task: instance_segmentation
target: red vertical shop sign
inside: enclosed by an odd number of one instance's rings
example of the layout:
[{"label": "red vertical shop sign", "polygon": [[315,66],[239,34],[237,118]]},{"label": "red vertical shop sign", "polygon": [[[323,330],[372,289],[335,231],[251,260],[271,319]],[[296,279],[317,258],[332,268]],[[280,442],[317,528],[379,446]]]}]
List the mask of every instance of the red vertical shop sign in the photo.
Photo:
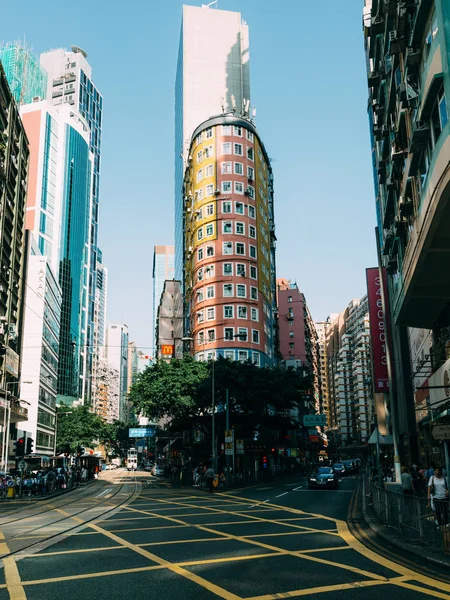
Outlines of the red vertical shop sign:
[{"label": "red vertical shop sign", "polygon": [[387,363],[386,330],[385,332],[385,317],[383,309],[381,281],[380,280],[378,268],[368,268],[366,272],[368,295],[371,340],[372,360],[372,367],[374,379],[374,388],[375,392],[389,392],[389,383]]}]

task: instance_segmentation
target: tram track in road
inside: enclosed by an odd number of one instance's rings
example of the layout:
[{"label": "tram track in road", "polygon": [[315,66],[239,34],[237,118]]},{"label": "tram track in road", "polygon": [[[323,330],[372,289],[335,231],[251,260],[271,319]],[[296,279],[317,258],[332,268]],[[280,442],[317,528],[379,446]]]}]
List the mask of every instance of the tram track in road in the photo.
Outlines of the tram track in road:
[{"label": "tram track in road", "polygon": [[411,555],[406,556],[406,552],[397,546],[393,550],[388,541],[374,533],[366,522],[363,515],[359,513],[361,500],[360,496],[362,483],[362,479],[359,478],[349,505],[347,520],[348,527],[352,535],[362,544],[367,548],[377,554],[382,556],[395,563],[418,573],[446,584],[450,583],[450,577],[446,574],[444,566],[441,570],[438,565],[434,566],[429,565],[418,556],[416,559],[411,559]]},{"label": "tram track in road", "polygon": [[[87,526],[94,521],[98,520],[121,508],[127,503],[135,499],[140,494],[140,485],[136,480],[122,484],[112,496],[103,500],[108,500],[108,505],[103,506],[104,510],[100,511],[102,507],[101,503],[89,507],[85,507],[75,513],[70,513],[63,509],[51,505],[47,507],[46,515],[54,512],[62,514],[62,518],[54,519],[49,522],[31,529],[21,532],[15,535],[5,535],[1,530],[0,541],[0,559],[20,553],[45,544],[50,541],[57,541],[61,536],[69,534],[78,528]],[[110,506],[109,502],[119,495],[124,493],[123,488],[130,484],[134,486],[133,490],[126,494],[122,501]],[[81,515],[89,513],[95,511],[94,515],[82,519]],[[25,542],[11,549],[10,544],[16,545],[18,542]],[[50,531],[55,526],[59,527],[57,531]],[[42,535],[38,535],[40,531],[42,531]],[[65,522],[68,526],[64,527]],[[34,516],[28,518],[32,519]]]}]

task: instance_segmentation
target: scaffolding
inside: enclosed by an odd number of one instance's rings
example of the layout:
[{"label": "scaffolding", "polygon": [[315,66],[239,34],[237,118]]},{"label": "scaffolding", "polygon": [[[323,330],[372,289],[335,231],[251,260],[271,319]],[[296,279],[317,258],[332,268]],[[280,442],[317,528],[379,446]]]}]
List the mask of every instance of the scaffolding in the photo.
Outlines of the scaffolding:
[{"label": "scaffolding", "polygon": [[31,47],[27,47],[24,43],[17,41],[5,43],[0,42],[0,62],[2,63],[11,91],[13,97],[18,105],[28,104],[45,98],[47,93],[47,72],[40,66],[39,58],[34,55]]}]

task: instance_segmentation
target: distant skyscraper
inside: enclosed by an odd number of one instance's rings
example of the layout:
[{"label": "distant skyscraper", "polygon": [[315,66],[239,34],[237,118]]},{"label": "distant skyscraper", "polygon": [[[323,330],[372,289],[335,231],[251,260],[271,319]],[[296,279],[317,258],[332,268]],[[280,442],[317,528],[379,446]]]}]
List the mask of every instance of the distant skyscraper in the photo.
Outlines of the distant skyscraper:
[{"label": "distant skyscraper", "polygon": [[128,369],[128,348],[129,344],[128,337],[128,327],[124,324],[108,324],[107,328],[106,359],[110,366],[118,372],[119,382],[118,388],[119,390],[119,419],[122,421],[127,419]]},{"label": "distant skyscraper", "polygon": [[250,98],[249,47],[248,26],[241,20],[241,13],[213,9],[206,7],[183,6],[183,13],[175,89],[175,279],[183,281],[184,240],[183,235],[183,183],[191,140],[194,130],[211,116],[230,111],[242,114],[248,109]]},{"label": "distant skyscraper", "polygon": [[[183,297],[181,291],[181,282],[174,280],[166,280],[164,284],[157,312],[156,339],[155,357],[161,359],[169,360],[172,358],[182,358],[183,354]],[[173,353],[167,351],[173,346]]]},{"label": "distant skyscraper", "polygon": [[155,335],[156,327],[157,313],[165,280],[173,279],[174,275],[174,246],[155,245],[154,249],[153,262],[153,326],[152,331],[153,345],[154,349],[150,352],[156,354],[155,342],[156,338]]},{"label": "distant skyscraper", "polygon": [[19,41],[12,43],[0,44],[0,57],[13,97],[18,105],[26,104],[46,98],[47,90],[47,73],[40,65],[39,60],[29,47]]}]

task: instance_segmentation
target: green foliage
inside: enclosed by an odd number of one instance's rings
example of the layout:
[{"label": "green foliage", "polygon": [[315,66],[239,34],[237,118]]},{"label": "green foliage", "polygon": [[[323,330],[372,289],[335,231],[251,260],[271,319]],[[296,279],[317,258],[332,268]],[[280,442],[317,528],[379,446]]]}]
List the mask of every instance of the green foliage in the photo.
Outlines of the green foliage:
[{"label": "green foliage", "polygon": [[129,398],[136,408],[151,419],[158,420],[165,416],[174,419],[183,419],[197,416],[210,412],[212,403],[212,382],[214,378],[215,404],[225,404],[225,389],[229,391],[231,412],[250,415],[281,414],[293,408],[303,405],[301,392],[311,386],[310,378],[301,377],[294,369],[260,368],[249,362],[243,363],[235,362],[222,358],[208,363],[195,361],[191,356],[180,359],[175,359],[170,362],[160,361],[149,367],[138,378],[131,390]]},{"label": "green foliage", "polygon": [[98,441],[103,442],[108,439],[108,427],[98,415],[90,412],[85,406],[75,407],[62,406],[58,408],[57,415],[57,437],[56,450],[58,454],[64,450],[65,444],[69,444],[73,452],[78,445],[88,447],[96,446]]}]

